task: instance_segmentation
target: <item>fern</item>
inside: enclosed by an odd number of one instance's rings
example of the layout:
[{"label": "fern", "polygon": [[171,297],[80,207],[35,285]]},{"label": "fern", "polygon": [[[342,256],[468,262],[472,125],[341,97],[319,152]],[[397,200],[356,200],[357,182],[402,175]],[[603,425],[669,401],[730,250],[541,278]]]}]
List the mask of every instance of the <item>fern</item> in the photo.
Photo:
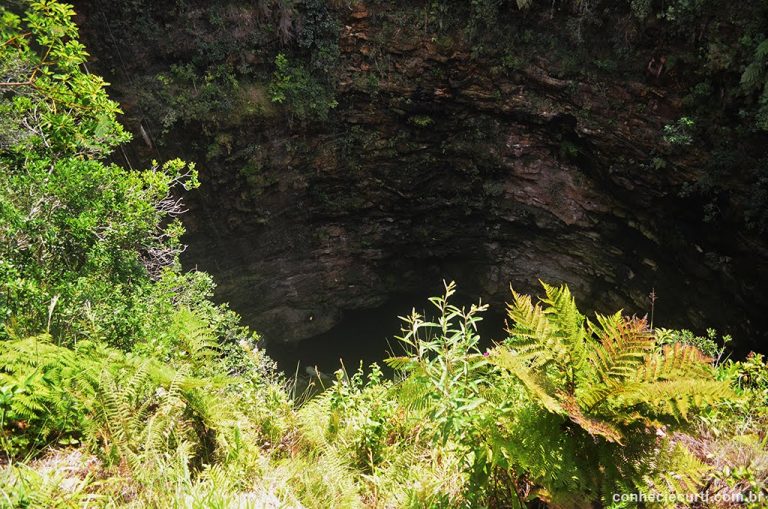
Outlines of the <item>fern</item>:
[{"label": "fern", "polygon": [[643,467],[643,483],[639,486],[640,491],[662,500],[673,500],[673,495],[680,494],[697,494],[702,486],[702,481],[710,470],[708,466],[704,464],[681,443],[673,443],[666,439],[661,441],[653,456],[649,455],[646,463]]},{"label": "fern", "polygon": [[96,393],[96,417],[101,426],[96,434],[112,460],[121,459],[133,467],[140,464],[138,454],[139,448],[137,443],[143,429],[150,414],[150,406],[152,402],[149,394],[150,386],[149,376],[146,364],[142,364],[132,375],[128,380],[121,380],[116,376],[108,371],[103,371]]},{"label": "fern", "polygon": [[624,319],[619,312],[609,317],[597,315],[598,325],[588,323],[592,333],[600,340],[591,345],[593,366],[590,375],[602,384],[609,386],[622,382],[632,376],[654,349],[654,343],[644,321],[635,319]]},{"label": "fern", "polygon": [[574,369],[579,370],[587,359],[586,340],[586,334],[583,326],[584,316],[578,311],[575,300],[567,286],[554,287],[541,282],[547,296],[542,302],[547,305],[545,312],[556,331],[559,341],[568,345],[569,359]]},{"label": "fern", "polygon": [[0,445],[6,453],[11,455],[31,449],[33,452],[50,443],[66,443],[78,440],[84,427],[96,383],[93,363],[79,358],[72,350],[54,345],[47,334],[18,340],[2,341],[3,350],[0,355]]},{"label": "fern", "polygon": [[195,372],[206,373],[214,372],[212,364],[219,354],[219,349],[216,337],[208,324],[188,308],[182,308],[174,314],[171,332],[176,346],[175,357],[179,359],[185,364],[189,364]]},{"label": "fern", "polygon": [[[595,321],[587,321],[577,310],[572,296],[566,286],[556,287],[542,283],[547,296],[535,305],[530,297],[512,292],[513,302],[508,307],[508,314],[513,323],[509,329],[510,337],[490,353],[488,360],[524,387],[532,403],[552,415],[559,426],[554,433],[567,429],[563,446],[571,449],[580,470],[580,475],[596,498],[625,480],[640,485],[654,478],[653,490],[662,486],[679,491],[689,484],[664,481],[663,464],[650,461],[655,440],[654,430],[659,427],[671,428],[687,421],[698,412],[731,396],[727,383],[715,379],[710,359],[693,346],[678,344],[660,347],[643,319],[623,317],[620,312],[612,315],[597,315]],[[545,463],[535,476],[548,490],[549,496],[563,503],[561,488],[570,484],[560,476],[566,472],[553,463]],[[687,461],[685,453],[660,444],[655,453],[670,461],[680,461],[687,475],[693,480],[700,473],[693,461]],[[517,460],[529,470],[533,463],[523,460],[528,453],[516,449]]]},{"label": "fern", "polygon": [[94,433],[104,449],[109,460],[129,467],[135,474],[162,471],[162,462],[172,457],[186,469],[202,465],[203,460],[211,460],[217,451],[217,431],[227,425],[226,414],[217,412],[212,397],[205,395],[204,390],[213,390],[212,386],[188,376],[184,369],[177,371],[159,367],[150,361],[142,361],[138,366],[125,368],[116,372],[104,371],[96,392],[96,417],[97,425]]},{"label": "fern", "polygon": [[544,408],[553,413],[565,415],[567,413],[558,398],[552,385],[547,378],[531,369],[524,357],[518,355],[507,349],[497,349],[490,358],[492,363],[508,371],[520,380],[525,387]]},{"label": "fern", "polygon": [[511,334],[506,342],[517,354],[539,367],[545,366],[552,361],[563,378],[563,383],[571,387],[577,383],[576,377],[580,375],[588,354],[585,340],[584,317],[579,313],[572,295],[566,286],[555,287],[542,283],[547,297],[541,301],[546,307],[533,303],[530,296],[517,294],[513,291],[513,304],[508,305],[508,315],[515,325],[507,331]]},{"label": "fern", "polygon": [[513,303],[507,305],[508,316],[512,319],[514,324],[513,328],[508,330],[510,334],[508,341],[516,350],[519,354],[532,356],[543,355],[549,351],[547,347],[553,346],[554,339],[552,327],[541,306],[533,304],[530,296],[517,294],[513,291]]},{"label": "fern", "polygon": [[[0,469],[0,507],[6,508],[23,508],[68,509],[79,507],[92,507],[101,497],[91,492],[95,484],[90,474],[73,482],[72,478],[67,479],[67,472],[54,470],[39,472],[27,466],[21,465],[13,465]],[[64,480],[69,480],[68,486],[64,488]]]},{"label": "fern", "polygon": [[[623,433],[618,430],[616,423],[626,424],[638,421],[660,423],[666,418],[678,421],[687,419],[690,408],[702,408],[728,396],[726,384],[714,381],[708,359],[693,347],[680,345],[664,347],[660,352],[644,320],[624,318],[619,313],[609,316],[597,315],[596,323],[588,321],[586,327],[567,289],[543,285],[548,297],[543,301],[547,308],[532,304],[530,298],[513,293],[514,305],[510,306],[509,318],[516,321],[505,347],[497,348],[491,358],[493,363],[507,370],[522,382],[537,401],[549,411],[565,414],[591,434],[616,442],[622,442]],[[649,415],[637,414],[637,407],[643,407]],[[546,368],[550,363],[558,368]]]},{"label": "fern", "polygon": [[764,130],[768,130],[768,99],[768,39],[765,39],[756,46],[754,52],[754,59],[745,68],[740,78],[741,91],[744,95],[751,96],[757,96],[757,106],[755,114],[755,120],[758,128]]}]

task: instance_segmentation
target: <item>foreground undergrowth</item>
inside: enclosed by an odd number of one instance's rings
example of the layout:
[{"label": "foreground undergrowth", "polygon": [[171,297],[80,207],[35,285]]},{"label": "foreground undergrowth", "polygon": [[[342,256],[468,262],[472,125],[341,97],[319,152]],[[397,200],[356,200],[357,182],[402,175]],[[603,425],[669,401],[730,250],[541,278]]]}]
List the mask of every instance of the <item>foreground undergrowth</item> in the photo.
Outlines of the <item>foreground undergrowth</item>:
[{"label": "foreground undergrowth", "polygon": [[727,360],[722,342],[683,331],[654,330],[643,320],[618,314],[584,318],[566,286],[543,285],[542,299],[511,293],[506,340],[482,351],[476,328],[486,307],[457,308],[449,301],[456,288],[449,283],[426,317],[415,313],[405,319],[401,341],[405,354],[386,360],[396,376],[387,378],[376,364],[352,373],[338,371],[335,381],[315,396],[299,395],[258,347],[258,336],[240,325],[237,315],[210,300],[214,285],[207,274],[180,269],[180,193],[197,185],[195,166],[176,160],[138,171],[108,162],[110,153],[129,138],[117,121],[118,106],[107,98],[102,79],[83,70],[86,54],[77,39],[71,8],[54,1],[28,2],[23,13],[0,7],[0,319],[0,507],[537,507],[635,507],[634,497],[645,497],[651,506],[693,505],[685,496],[723,507],[740,497],[753,507],[762,507],[768,471],[765,428],[768,423],[768,368],[759,354],[740,362]]}]

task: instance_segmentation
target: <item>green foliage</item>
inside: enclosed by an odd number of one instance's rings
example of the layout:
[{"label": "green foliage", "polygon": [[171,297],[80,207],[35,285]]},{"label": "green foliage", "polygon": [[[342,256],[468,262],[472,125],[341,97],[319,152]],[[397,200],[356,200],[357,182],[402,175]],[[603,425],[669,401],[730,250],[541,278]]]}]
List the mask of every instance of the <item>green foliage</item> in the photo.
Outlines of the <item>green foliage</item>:
[{"label": "green foliage", "polygon": [[[81,337],[99,327],[106,340],[131,337],[129,313],[134,312],[150,278],[160,275],[164,267],[172,263],[181,246],[178,240],[183,230],[177,221],[160,226],[174,206],[171,190],[178,183],[193,175],[178,161],[173,161],[154,171],[128,172],[116,166],[70,158],[34,161],[29,157],[23,167],[0,166],[0,172],[6,180],[0,191],[0,199],[5,205],[0,213],[6,226],[0,245],[3,261],[3,291],[0,300],[0,310],[6,318],[6,335],[9,325],[22,335],[48,329],[53,333]],[[119,309],[117,316],[102,315],[99,307],[102,302],[111,302],[109,314]]]},{"label": "green foliage", "polygon": [[215,124],[217,120],[231,114],[238,104],[240,85],[232,66],[227,64],[210,65],[202,74],[192,63],[172,65],[169,72],[161,73],[155,76],[160,89],[155,92],[155,101],[149,101],[162,113],[160,120],[166,133],[176,124],[186,125],[194,121],[205,125]]},{"label": "green foliage", "polygon": [[327,431],[331,440],[339,440],[347,458],[361,469],[370,469],[382,461],[385,442],[393,415],[393,407],[389,405],[386,396],[390,384],[384,380],[380,368],[375,364],[371,366],[366,381],[362,367],[351,378],[347,378],[342,372],[337,372],[337,382],[328,392],[329,396],[328,411],[329,415]]},{"label": "green foliage", "polygon": [[[70,6],[51,1],[30,3],[23,18],[2,9],[3,117],[0,152],[0,421],[2,453],[12,460],[36,454],[46,445],[82,444],[97,451],[109,468],[126,469],[151,497],[173,493],[165,482],[195,482],[203,464],[219,462],[243,474],[252,472],[260,453],[254,444],[284,428],[278,415],[288,411],[287,398],[273,364],[254,348],[255,335],[240,325],[235,314],[209,300],[214,285],[206,273],[182,273],[178,260],[183,229],[175,217],[184,210],[176,192],[198,186],[195,168],[175,159],[146,171],[127,170],[102,161],[112,148],[128,139],[115,119],[119,109],[105,96],[103,80],[82,70],[85,54],[77,41]],[[47,481],[11,473],[15,488],[31,483],[41,489]]]},{"label": "green foliage", "polygon": [[[768,373],[762,356],[711,366],[711,358],[724,356],[712,333],[702,339],[686,331],[649,331],[643,321],[615,315],[584,319],[567,287],[544,286],[546,297],[539,303],[516,293],[508,309],[512,323],[507,340],[482,353],[477,328],[486,306],[457,307],[450,302],[456,285],[446,284],[444,296],[433,298],[431,315],[410,314],[400,341],[406,352],[387,361],[398,373],[389,381],[376,365],[351,375],[340,371],[330,389],[302,404],[291,399],[288,386],[234,312],[211,301],[214,284],[208,274],[181,271],[178,256],[183,229],[175,218],[182,210],[177,193],[197,185],[195,168],[175,159],[146,171],[127,170],[104,161],[112,149],[128,138],[116,120],[118,109],[106,96],[101,79],[82,71],[85,54],[71,20],[72,8],[53,1],[28,2],[23,16],[2,7],[0,140],[0,444],[6,465],[0,473],[0,501],[18,507],[65,507],[99,504],[109,507],[522,507],[537,500],[562,508],[611,503],[612,493],[675,494],[697,492],[700,485],[757,491],[768,475],[761,466],[768,401]],[[309,56],[309,67],[278,56],[269,95],[301,121],[326,118],[336,104],[327,82],[338,48],[332,40],[340,28],[330,5],[314,0],[299,2],[259,2],[264,18],[280,17],[281,32]],[[168,95],[180,93],[167,122],[204,122],[207,114],[231,110],[229,93],[241,90],[232,67],[211,68],[205,63],[175,67],[159,77]],[[481,24],[490,24],[502,8],[533,8],[533,2],[480,1],[468,4]],[[727,451],[746,450],[749,458],[701,454],[710,430]],[[224,31],[227,17],[213,7],[204,12],[206,23]],[[122,7],[141,10],[144,0],[131,0]],[[433,120],[414,116],[411,122],[425,128]],[[306,16],[300,32],[297,12]],[[522,65],[507,58],[509,70]],[[222,132],[220,146],[231,144]]]},{"label": "green foliage", "polygon": [[763,131],[768,131],[768,39],[764,39],[755,46],[754,53],[754,59],[743,71],[740,82],[743,92],[749,96],[757,95],[758,108],[755,117],[756,126]]},{"label": "green foliage", "polygon": [[303,0],[299,6],[302,19],[296,35],[296,43],[299,47],[310,51],[310,64],[312,69],[319,72],[328,77],[332,77],[336,74],[340,56],[339,39],[341,24],[338,20],[332,4],[341,2],[329,2],[325,0]]},{"label": "green foliage", "polygon": [[[42,336],[15,341],[6,341],[7,349],[0,357],[4,366],[0,382],[3,452],[10,457],[33,454],[47,445],[58,446],[80,444],[93,449],[103,461],[105,468],[116,468],[131,475],[133,481],[148,487],[147,496],[156,496],[169,488],[166,483],[182,481],[193,482],[198,475],[204,476],[204,465],[222,465],[238,475],[249,475],[260,455],[256,445],[267,430],[264,413],[273,419],[281,412],[289,412],[285,392],[276,379],[266,379],[258,372],[264,366],[252,350],[248,355],[255,362],[247,377],[193,376],[197,360],[208,359],[210,372],[221,372],[222,362],[200,354],[200,348],[190,349],[189,362],[176,369],[155,360],[127,354],[83,340],[73,349],[52,345],[48,336]],[[192,323],[179,326],[179,331],[195,331],[196,320],[184,312],[181,318]],[[182,345],[201,341],[180,337]]]},{"label": "green foliage", "polygon": [[179,239],[185,230],[175,218],[184,209],[174,193],[198,186],[195,168],[175,159],[146,171],[127,170],[102,161],[113,147],[129,139],[115,119],[120,110],[106,96],[103,79],[83,71],[86,54],[78,41],[70,6],[49,1],[31,3],[23,18],[2,9],[3,25],[2,63],[7,66],[0,107],[8,114],[0,136],[5,141],[0,148],[0,316],[3,321],[0,339],[14,335],[21,337],[47,331],[57,340],[71,343],[86,337],[128,347],[147,335],[146,324],[163,322],[146,304],[147,297],[156,291],[153,282],[178,272],[177,254],[183,249]]},{"label": "green foliage", "polygon": [[20,340],[4,341],[0,359],[0,448],[8,456],[38,450],[47,445],[65,445],[78,443],[87,424],[87,412],[96,382],[93,362],[89,359],[81,359],[72,351],[52,344],[50,336],[43,335]]},{"label": "green foliage", "polygon": [[701,416],[696,434],[687,440],[693,443],[698,455],[711,468],[703,478],[709,495],[718,493],[733,500],[743,499],[745,507],[755,508],[764,506],[764,501],[768,494],[768,442],[765,438],[765,431],[768,427],[768,367],[762,355],[750,354],[744,361],[727,360],[718,365],[718,378],[731,384],[738,397],[729,399]]},{"label": "green foliage", "polygon": [[674,0],[664,7],[661,16],[668,21],[678,23],[691,22],[696,16],[700,15],[707,0]]},{"label": "green foliage", "polygon": [[492,360],[520,378],[532,394],[540,398],[543,406],[552,412],[568,417],[592,435],[600,436],[610,442],[620,443],[636,425],[649,426],[671,425],[689,419],[689,412],[704,408],[728,396],[727,386],[715,380],[710,362],[697,348],[679,343],[661,347],[643,320],[623,318],[620,313],[609,316],[597,315],[597,323],[583,321],[566,286],[558,288],[544,284],[547,297],[543,302],[546,306],[534,305],[529,297],[514,294],[514,301],[509,308],[509,316],[515,323],[504,346],[493,353]]},{"label": "green foliage", "polygon": [[546,297],[538,306],[529,297],[517,295],[509,310],[514,323],[508,340],[484,354],[479,351],[476,329],[483,306],[462,309],[449,303],[456,286],[448,284],[444,296],[432,299],[434,318],[414,313],[407,319],[401,341],[407,352],[386,362],[398,372],[394,382],[383,381],[375,366],[366,379],[361,369],[351,377],[339,371],[335,385],[298,410],[298,438],[291,438],[291,459],[280,462],[280,475],[289,480],[287,488],[309,507],[316,507],[318,498],[357,507],[365,500],[376,500],[371,505],[406,507],[442,506],[447,507],[505,506],[518,507],[525,501],[540,500],[563,507],[583,507],[600,501],[611,504],[613,493],[643,493],[652,498],[696,493],[716,469],[682,438],[713,406],[734,401],[726,380],[718,381],[708,358],[679,338],[658,341],[640,320],[599,315],[593,324],[581,315],[566,287],[545,287]]},{"label": "green foliage", "polygon": [[269,92],[272,102],[286,105],[291,114],[295,116],[301,121],[305,121],[313,119],[326,120],[330,111],[338,105],[332,92],[324,85],[315,79],[308,70],[298,64],[290,64],[284,54],[280,53],[275,59],[276,69],[269,87]]},{"label": "green foliage", "polygon": [[455,292],[455,283],[445,285],[445,292],[442,297],[429,299],[438,312],[436,321],[429,321],[414,311],[406,320],[407,328],[399,339],[406,347],[407,355],[388,359],[388,365],[410,375],[401,386],[402,395],[407,405],[413,408],[425,410],[427,418],[434,423],[438,439],[444,443],[453,436],[464,437],[469,443],[474,439],[464,433],[473,428],[474,410],[484,401],[478,397],[483,388],[483,381],[477,374],[487,362],[477,349],[479,338],[477,334],[477,324],[481,319],[478,315],[488,307],[471,305],[469,310],[459,308],[449,303],[449,299]]},{"label": "green foliage", "polygon": [[430,116],[426,115],[415,115],[408,118],[408,123],[420,128],[426,128],[431,126],[434,124],[434,120]]},{"label": "green foliage", "polygon": [[735,389],[746,398],[746,408],[750,414],[763,418],[768,419],[768,365],[763,354],[752,353],[743,361],[738,362],[728,361],[720,369],[721,378],[731,381]]},{"label": "green foliage", "polygon": [[714,359],[717,366],[725,353],[727,346],[733,339],[730,335],[723,336],[718,343],[717,331],[713,329],[707,329],[706,336],[697,336],[692,332],[688,330],[674,330],[661,328],[657,328],[653,331],[659,345],[672,345],[676,343],[680,343],[695,347],[707,356]]},{"label": "green foliage", "polygon": [[[766,34],[768,30],[768,6],[763,2],[754,1],[736,4],[725,4],[708,1],[680,0],[663,4],[660,16],[667,46],[675,50],[666,55],[669,76],[686,76],[691,93],[683,100],[688,116],[695,116],[697,141],[713,148],[699,180],[692,186],[686,186],[686,195],[694,191],[704,203],[702,214],[707,222],[714,222],[725,218],[740,217],[747,226],[760,232],[764,231],[768,197],[765,191],[766,171],[761,156],[752,156],[749,145],[765,132],[766,102]],[[729,194],[729,207],[717,198]],[[684,135],[676,141],[688,142]],[[674,141],[676,133],[670,132]]]},{"label": "green foliage", "polygon": [[664,141],[672,145],[677,145],[681,146],[690,145],[693,141],[693,129],[695,124],[694,120],[688,117],[682,117],[674,123],[665,125],[664,127],[663,134]]},{"label": "green foliage", "polygon": [[652,10],[652,0],[630,0],[630,5],[632,13],[636,18],[643,20],[651,14]]},{"label": "green foliage", "polygon": [[6,468],[0,472],[0,498],[4,507],[17,508],[23,508],[70,509],[74,507],[85,507],[96,502],[105,502],[102,497],[91,492],[94,484],[92,476],[88,475],[72,483],[66,484],[70,480],[64,471],[41,472],[29,466],[21,465]]},{"label": "green foliage", "polygon": [[136,363],[130,363],[122,369],[103,372],[96,388],[94,411],[95,428],[92,433],[108,464],[117,464],[131,469],[136,477],[149,476],[148,481],[164,469],[168,456],[183,469],[195,468],[214,459],[217,451],[216,433],[226,423],[214,424],[216,403],[213,398],[218,391],[210,382],[188,376],[184,369],[175,372],[147,360]]},{"label": "green foliage", "polygon": [[406,348],[406,355],[389,359],[388,364],[408,375],[398,389],[398,397],[407,410],[416,411],[430,423],[431,434],[438,443],[449,448],[458,461],[458,465],[466,476],[462,496],[476,505],[488,497],[494,461],[492,445],[488,442],[489,434],[493,436],[494,421],[510,410],[510,404],[493,392],[487,359],[478,349],[479,338],[476,327],[482,318],[478,315],[487,309],[486,305],[472,305],[468,310],[448,303],[455,290],[455,283],[445,284],[444,296],[429,299],[437,311],[435,319],[429,320],[414,311],[405,321],[404,335],[399,338]]},{"label": "green foliage", "polygon": [[5,142],[2,147],[10,150],[12,157],[22,157],[26,151],[34,150],[37,155],[52,158],[65,154],[93,157],[107,154],[118,144],[128,140],[129,136],[115,120],[116,114],[120,112],[116,103],[108,99],[104,89],[105,83],[100,77],[81,71],[87,56],[84,47],[78,40],[78,31],[72,19],[75,11],[69,5],[49,0],[31,2],[22,17],[5,8],[0,8],[0,41],[0,87],[12,93],[3,95],[0,107],[11,123],[11,129],[0,136]]},{"label": "green foliage", "polygon": [[[596,322],[587,321],[578,311],[567,287],[555,287],[543,284],[546,295],[541,304],[534,304],[530,297],[514,293],[507,313],[514,323],[504,344],[494,349],[489,357],[491,363],[500,367],[524,386],[532,401],[548,415],[536,417],[538,425],[527,428],[537,430],[568,452],[568,456],[537,464],[541,471],[534,476],[556,502],[569,503],[582,497],[583,503],[626,488],[659,487],[648,479],[667,476],[670,470],[659,466],[658,459],[668,456],[672,462],[680,461],[682,470],[673,470],[683,484],[670,487],[680,492],[695,485],[703,468],[657,443],[655,430],[676,428],[699,412],[731,396],[727,384],[716,380],[710,362],[697,348],[677,343],[673,346],[660,346],[643,320],[623,318],[620,313],[609,316],[597,315]],[[510,442],[509,446],[528,468],[534,463],[526,451]],[[561,435],[561,429],[569,429],[568,433]]]}]

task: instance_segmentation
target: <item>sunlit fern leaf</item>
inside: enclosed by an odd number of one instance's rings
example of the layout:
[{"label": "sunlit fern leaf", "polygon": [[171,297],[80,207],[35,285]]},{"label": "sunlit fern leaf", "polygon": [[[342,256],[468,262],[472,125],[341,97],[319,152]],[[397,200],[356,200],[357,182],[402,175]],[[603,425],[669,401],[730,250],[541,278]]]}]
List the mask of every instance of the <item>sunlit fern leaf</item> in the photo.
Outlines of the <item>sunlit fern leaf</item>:
[{"label": "sunlit fern leaf", "polygon": [[665,345],[661,351],[647,357],[643,365],[639,367],[632,380],[648,382],[658,380],[669,380],[684,377],[694,378],[703,377],[712,377],[713,369],[711,365],[712,359],[706,356],[696,347],[679,343],[671,345]]},{"label": "sunlit fern leaf", "polygon": [[144,442],[143,449],[144,453],[163,454],[174,447],[174,443],[179,443],[188,437],[187,426],[184,420],[183,414],[187,406],[181,391],[181,380],[186,376],[181,370],[176,375],[169,385],[167,389],[162,391],[156,390],[154,395],[155,403],[155,408],[148,416],[146,423],[140,431]]},{"label": "sunlit fern leaf", "polygon": [[[684,474],[677,472],[663,480],[663,466],[644,462],[660,453],[653,448],[659,442],[654,430],[666,426],[671,429],[705,407],[729,397],[728,383],[716,381],[709,359],[695,348],[678,344],[660,349],[644,320],[623,317],[620,312],[609,316],[597,315],[595,322],[580,322],[571,294],[560,288],[544,285],[547,296],[541,301],[546,307],[535,306],[529,298],[513,293],[513,302],[508,308],[511,319],[520,321],[510,326],[510,338],[490,352],[488,361],[511,375],[530,397],[530,401],[549,411],[537,422],[525,422],[526,429],[545,427],[539,437],[553,442],[545,446],[531,443],[533,431],[517,433],[513,439],[523,445],[516,451],[521,459],[530,454],[529,447],[539,447],[533,457],[518,464],[546,489],[546,499],[556,506],[569,506],[569,493],[604,492],[626,482],[626,488],[635,490],[643,481],[643,475],[662,475],[663,484],[678,492],[686,486]],[[588,353],[587,362],[579,363],[581,345]],[[508,426],[516,426],[523,417],[518,413]],[[556,453],[552,458],[540,459],[545,453]],[[575,462],[572,470],[565,466],[569,461]],[[576,475],[584,485],[573,484]]]},{"label": "sunlit fern leaf", "polygon": [[43,373],[38,371],[33,371],[17,381],[17,385],[14,388],[12,403],[14,411],[21,417],[28,419],[45,410],[46,406],[45,403],[49,396],[49,392],[43,383]]},{"label": "sunlit fern leaf", "polygon": [[600,436],[609,441],[621,444],[624,437],[614,424],[585,415],[582,411],[577,401],[572,397],[564,395],[562,399],[561,405],[571,420],[591,435],[596,436]]},{"label": "sunlit fern leaf", "polygon": [[329,390],[324,392],[308,401],[299,409],[298,416],[298,426],[301,431],[303,437],[320,451],[328,445],[328,434],[327,434],[331,412],[329,410],[331,401],[332,391]]},{"label": "sunlit fern leaf", "polygon": [[540,282],[545,291],[546,298],[541,301],[548,305],[544,310],[548,320],[560,340],[568,345],[568,355],[570,362],[574,364],[574,368],[580,369],[587,358],[586,335],[584,327],[584,316],[579,312],[574,299],[568,287],[564,285],[557,287]]},{"label": "sunlit fern leaf", "polygon": [[652,416],[672,418],[678,421],[688,420],[688,414],[691,408],[701,409],[732,395],[727,383],[712,379],[692,378],[673,380],[659,380],[651,382],[627,384],[624,390],[612,396],[608,404],[615,407],[632,408],[640,405],[646,409],[643,414]]},{"label": "sunlit fern leaf", "polygon": [[101,427],[100,434],[104,440],[106,445],[114,449],[122,456],[129,460],[133,459],[138,446],[137,442],[141,439],[141,431],[144,427],[148,416],[152,400],[147,392],[149,387],[149,376],[146,362],[139,365],[127,381],[123,381],[108,371],[104,370],[96,395],[98,416]]},{"label": "sunlit fern leaf", "polygon": [[620,312],[610,316],[596,315],[598,325],[589,321],[589,326],[593,333],[599,338],[600,342],[593,345],[591,358],[594,368],[595,375],[598,381],[605,384],[617,383],[633,376],[654,348],[654,342],[644,320],[623,318]]},{"label": "sunlit fern leaf", "polygon": [[397,398],[400,403],[405,408],[412,411],[422,412],[427,410],[435,403],[435,394],[431,387],[427,384],[422,383],[422,379],[415,377],[410,377],[396,386]]},{"label": "sunlit fern leaf", "polygon": [[649,464],[645,466],[646,473],[641,489],[645,493],[652,494],[663,500],[673,500],[677,496],[683,496],[699,492],[702,480],[711,468],[704,464],[683,445],[679,443],[670,444],[666,438],[659,446],[656,454],[648,456]]},{"label": "sunlit fern leaf", "polygon": [[[86,359],[78,359],[71,350],[53,344],[50,336],[46,334],[26,338],[3,341],[0,353],[0,388],[3,394],[1,408],[3,415],[3,426],[12,426],[14,435],[26,435],[33,447],[46,445],[49,440],[58,440],[64,435],[78,435],[81,427],[85,422],[88,405],[96,382],[92,372],[93,363]],[[12,443],[17,438],[11,437]]]},{"label": "sunlit fern leaf", "polygon": [[503,347],[498,347],[489,354],[488,359],[490,363],[506,370],[521,381],[532,396],[534,400],[540,404],[549,411],[558,414],[566,414],[565,410],[553,394],[554,391],[546,386],[546,380],[538,375],[518,356],[514,353]]},{"label": "sunlit fern leaf", "polygon": [[537,343],[550,335],[551,327],[542,307],[537,304],[533,304],[531,297],[527,295],[518,294],[512,290],[513,302],[507,305],[507,313],[509,317],[513,322],[512,327],[508,330],[517,342],[524,344],[529,343]]},{"label": "sunlit fern leaf", "polygon": [[417,361],[417,360],[411,357],[401,356],[397,356],[395,357],[391,357],[384,359],[385,364],[391,368],[396,371],[407,371],[413,369],[414,365]]},{"label": "sunlit fern leaf", "polygon": [[206,481],[210,486],[213,493],[219,492],[224,493],[234,491],[236,484],[236,480],[232,478],[231,472],[229,472],[221,465],[215,464],[207,466],[200,476],[202,480]]},{"label": "sunlit fern leaf", "polygon": [[507,305],[507,313],[512,322],[512,326],[508,330],[509,336],[505,342],[521,357],[525,358],[535,365],[540,366],[546,364],[549,360],[567,355],[566,347],[559,340],[542,307],[538,304],[533,304],[530,296],[518,294],[513,289],[513,303]]},{"label": "sunlit fern leaf", "polygon": [[613,392],[622,390],[622,384],[583,383],[574,391],[574,395],[579,404],[584,411],[590,413],[594,411],[602,403],[606,401]]},{"label": "sunlit fern leaf", "polygon": [[205,367],[213,359],[218,355],[218,344],[215,336],[209,325],[188,308],[182,308],[174,314],[172,332],[175,336],[179,346],[188,356],[190,363],[197,368]]}]

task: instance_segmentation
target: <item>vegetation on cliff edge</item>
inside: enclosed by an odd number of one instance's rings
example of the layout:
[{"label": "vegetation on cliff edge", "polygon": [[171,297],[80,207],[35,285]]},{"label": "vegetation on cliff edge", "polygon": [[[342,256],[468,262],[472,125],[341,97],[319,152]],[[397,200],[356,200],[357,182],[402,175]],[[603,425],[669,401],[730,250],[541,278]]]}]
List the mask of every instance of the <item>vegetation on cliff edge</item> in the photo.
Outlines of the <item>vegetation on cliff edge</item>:
[{"label": "vegetation on cliff edge", "polygon": [[455,286],[447,283],[444,296],[432,298],[433,313],[406,317],[401,342],[406,353],[387,360],[397,375],[388,380],[377,366],[351,373],[339,371],[333,384],[314,398],[297,397],[233,312],[210,301],[213,283],[204,273],[182,271],[178,259],[183,228],[175,218],[184,211],[177,194],[198,184],[195,166],[174,159],[145,170],[119,167],[106,159],[128,136],[117,121],[119,107],[106,96],[103,80],[85,70],[86,53],[78,40],[71,7],[52,0],[30,1],[23,13],[0,7],[0,419],[0,507],[525,507],[544,502],[554,507],[635,507],[632,496],[644,496],[660,507],[674,507],[678,496],[710,497],[713,505],[742,496],[760,508],[768,479],[768,366],[759,354],[740,362],[723,360],[720,344],[683,332],[653,330],[644,320],[615,314],[588,319],[580,313],[567,287],[544,285],[540,301],[512,292],[506,339],[483,352],[476,330],[486,306],[459,308],[450,303]]}]

